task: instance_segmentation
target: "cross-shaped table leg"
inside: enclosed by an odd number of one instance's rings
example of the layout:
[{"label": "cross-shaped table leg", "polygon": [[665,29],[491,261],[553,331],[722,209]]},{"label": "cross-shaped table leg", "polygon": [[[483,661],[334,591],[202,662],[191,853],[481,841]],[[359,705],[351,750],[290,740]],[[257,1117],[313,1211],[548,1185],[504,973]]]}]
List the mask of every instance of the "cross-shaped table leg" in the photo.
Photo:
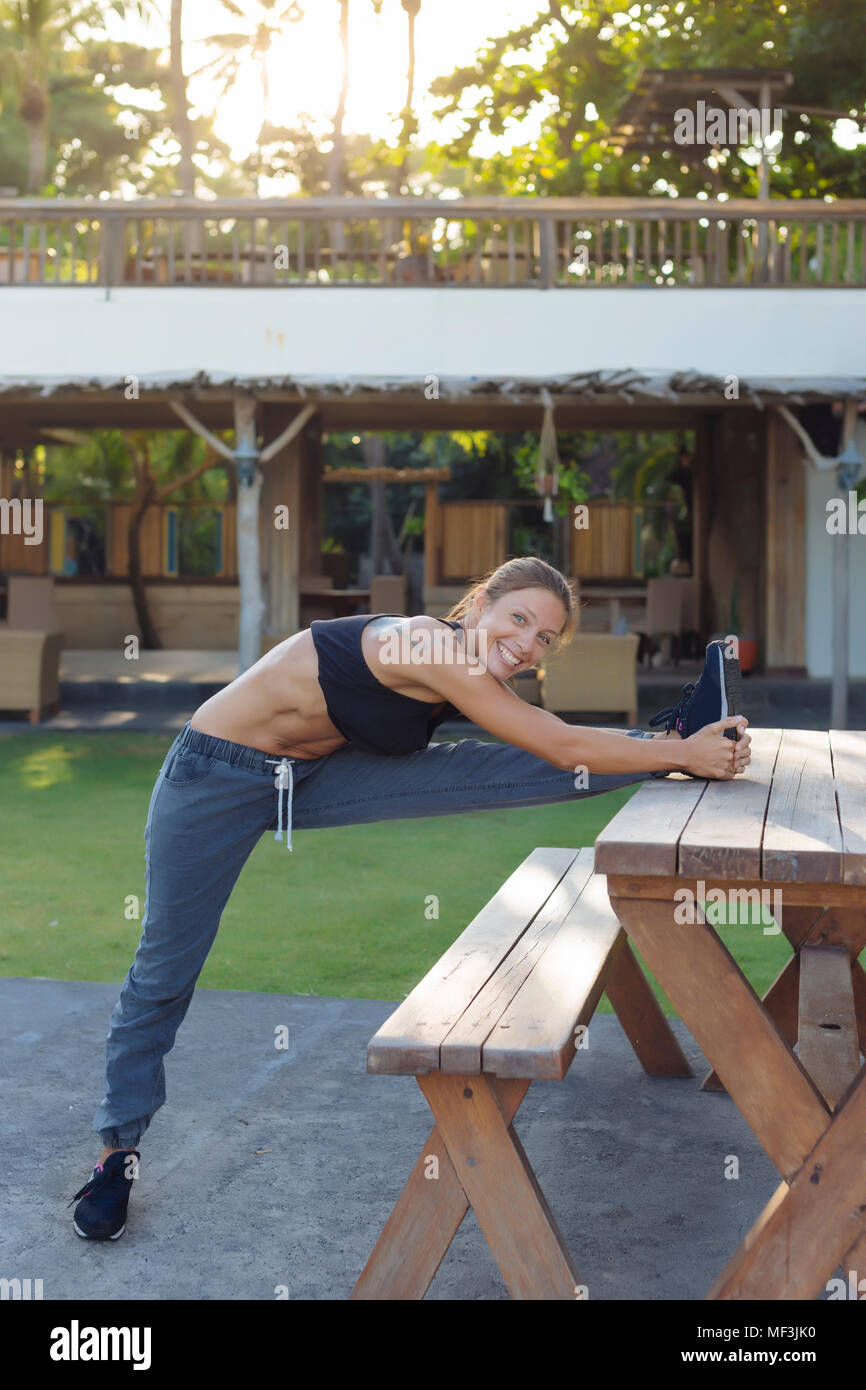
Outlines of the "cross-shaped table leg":
[{"label": "cross-shaped table leg", "polygon": [[[782,927],[794,951],[761,1001],[789,1046],[793,1047],[798,1040],[800,977],[800,951],[804,946],[844,945],[851,956],[854,979],[854,994],[861,1050],[866,1054],[866,973],[857,958],[866,945],[866,914],[855,909],[806,907],[799,905],[783,909]],[[704,1078],[701,1088],[710,1091],[723,1091],[724,1087],[714,1069]]]},{"label": "cross-shaped table leg", "polygon": [[352,1293],[352,1299],[421,1299],[427,1290],[470,1204],[510,1291],[515,1299],[574,1300],[580,1291],[579,1276],[511,1122],[531,1083],[524,1080],[505,1080],[485,1075],[462,1077],[433,1073],[416,1078],[437,1122]]},{"label": "cross-shaped table leg", "polygon": [[[866,1067],[859,1071],[831,1116],[829,1105],[711,927],[703,922],[676,929],[672,900],[640,895],[641,883],[608,878],[612,906],[743,1114],[785,1179],[708,1296],[718,1298],[815,1298],[840,1260],[866,1249],[866,1164],[862,1137],[866,1123]],[[822,971],[839,974],[840,965],[852,968],[848,1006],[853,1020],[853,999],[863,1000],[862,973],[851,955],[862,941],[862,924],[855,911],[836,907],[827,911],[811,909],[800,920],[797,946],[816,954],[806,973],[814,984]],[[817,1026],[801,1004],[799,1029]],[[839,1067],[824,1066],[822,1083],[827,1089]]]}]

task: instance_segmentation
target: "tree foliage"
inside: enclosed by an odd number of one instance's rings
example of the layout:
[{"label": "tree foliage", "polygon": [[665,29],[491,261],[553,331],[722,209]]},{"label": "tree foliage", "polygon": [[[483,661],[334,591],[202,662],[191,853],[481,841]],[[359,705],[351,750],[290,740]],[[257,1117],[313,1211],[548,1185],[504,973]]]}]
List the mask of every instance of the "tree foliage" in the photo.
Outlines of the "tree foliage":
[{"label": "tree foliage", "polygon": [[[644,68],[766,67],[793,71],[792,103],[866,113],[866,9],[861,0],[792,0],[786,7],[772,0],[651,0],[628,7],[587,0],[579,8],[553,1],[532,22],[489,40],[473,62],[437,79],[430,90],[441,99],[437,114],[461,120],[458,136],[427,151],[431,164],[441,170],[455,164],[465,170],[464,191],[555,196],[647,196],[658,193],[758,196],[757,160],[731,150],[713,166],[712,156],[695,164],[681,164],[675,147],[620,156],[610,138],[615,118]],[[841,149],[832,139],[832,122],[825,118],[790,116],[783,124],[782,142],[771,168],[771,190],[785,197],[863,197],[866,180],[866,153]],[[502,136],[532,116],[541,121],[540,135],[506,152],[480,157],[472,148],[480,135]]]}]

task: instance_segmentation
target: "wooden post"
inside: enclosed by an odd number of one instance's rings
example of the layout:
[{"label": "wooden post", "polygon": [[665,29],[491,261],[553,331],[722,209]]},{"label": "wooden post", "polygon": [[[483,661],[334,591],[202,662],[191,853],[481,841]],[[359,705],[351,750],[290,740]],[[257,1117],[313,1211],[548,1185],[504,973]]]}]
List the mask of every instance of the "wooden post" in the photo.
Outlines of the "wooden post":
[{"label": "wooden post", "polygon": [[425,489],[425,538],[424,561],[424,586],[426,590],[436,587],[440,582],[439,548],[440,544],[440,511],[438,499],[437,484],[433,482],[428,482]]},{"label": "wooden post", "polygon": [[[266,639],[283,639],[300,629],[300,590],[302,577],[321,573],[321,422],[314,417],[311,424],[289,440],[265,466],[261,511],[262,567],[265,591],[264,631]],[[263,438],[275,439],[298,414],[298,407],[271,405],[263,409]],[[284,526],[285,514],[276,508],[288,508],[288,526]]]},{"label": "wooden post", "polygon": [[[834,545],[833,586],[833,662],[830,728],[847,729],[849,668],[849,630],[850,538],[846,529],[832,537]],[[841,453],[853,439],[857,418],[857,401],[846,400]],[[840,468],[837,474],[843,499],[847,504],[847,496],[842,487],[844,470]]]},{"label": "wooden post", "polygon": [[692,467],[692,577],[697,589],[699,631],[702,638],[709,633],[705,590],[706,582],[706,551],[708,532],[708,494],[709,478],[712,464],[714,433],[718,425],[718,415],[700,415],[694,427],[694,449]]},{"label": "wooden post", "polygon": [[[245,481],[243,470],[237,464],[237,545],[240,604],[238,646],[238,676],[260,659],[263,607],[260,567],[259,528],[259,503],[263,477],[258,467],[254,466],[250,483]],[[257,454],[256,431],[256,401],[250,396],[237,395],[234,401],[236,452],[241,452],[251,459]]]},{"label": "wooden post", "polygon": [[766,643],[765,667],[802,671],[805,675],[805,575],[799,543],[805,532],[805,470],[800,443],[783,420],[774,411],[769,413],[767,421],[765,587]]}]

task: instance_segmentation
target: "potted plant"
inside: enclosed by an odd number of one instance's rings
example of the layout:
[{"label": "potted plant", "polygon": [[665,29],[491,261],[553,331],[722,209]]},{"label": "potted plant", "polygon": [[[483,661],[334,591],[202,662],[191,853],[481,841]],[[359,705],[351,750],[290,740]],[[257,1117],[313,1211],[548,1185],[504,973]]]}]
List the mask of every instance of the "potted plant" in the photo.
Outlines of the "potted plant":
[{"label": "potted plant", "polygon": [[747,674],[753,670],[757,656],[757,635],[753,633],[742,633],[739,605],[739,579],[735,578],[732,586],[730,604],[727,610],[722,607],[721,613],[725,631],[717,636],[723,638],[734,635],[737,640],[737,656],[742,673]]}]

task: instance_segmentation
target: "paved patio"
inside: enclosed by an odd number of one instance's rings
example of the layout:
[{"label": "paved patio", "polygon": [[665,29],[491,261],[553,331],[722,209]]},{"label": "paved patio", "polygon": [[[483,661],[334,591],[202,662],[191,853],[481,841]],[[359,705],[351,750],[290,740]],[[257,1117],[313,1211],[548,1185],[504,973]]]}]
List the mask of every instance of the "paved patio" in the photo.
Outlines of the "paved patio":
[{"label": "paved patio", "polygon": [[[0,1176],[5,1198],[0,1244],[0,1275],[43,1279],[44,1299],[274,1299],[279,1285],[294,1299],[347,1299],[432,1124],[429,1110],[413,1078],[367,1075],[365,1045],[396,1004],[379,1001],[198,990],[166,1064],[168,1098],[142,1142],[141,1175],[131,1197],[128,1229],[118,1243],[85,1242],[74,1234],[68,1201],[89,1176],[102,1144],[89,1127],[103,1091],[104,1039],[118,984],[0,978],[0,1094],[5,1121],[0,1146]],[[646,1078],[614,1015],[597,1015],[565,1081],[533,1084],[516,1126],[592,1300],[700,1300],[779,1182],[774,1168],[728,1096],[699,1090],[706,1063],[682,1023],[672,1025],[696,1073],[691,1081]],[[508,1299],[507,1290],[470,1210],[432,1285],[427,1298],[474,1301]],[[275,1050],[275,1028],[289,1025],[289,1049]],[[739,1160],[739,1178],[724,1178],[732,1155]]]}]

